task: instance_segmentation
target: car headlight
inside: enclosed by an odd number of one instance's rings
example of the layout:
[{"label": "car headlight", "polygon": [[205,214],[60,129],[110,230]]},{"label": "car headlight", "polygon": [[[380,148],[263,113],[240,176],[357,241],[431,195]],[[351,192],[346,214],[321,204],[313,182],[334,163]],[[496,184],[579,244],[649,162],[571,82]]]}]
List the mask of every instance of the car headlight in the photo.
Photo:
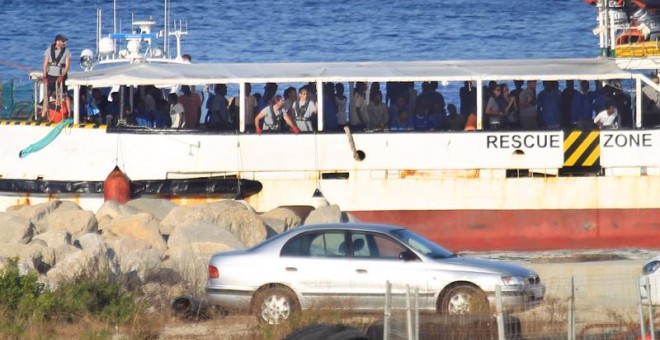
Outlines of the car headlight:
[{"label": "car headlight", "polygon": [[527,282],[528,283],[526,278],[521,276],[503,276],[502,279],[503,284],[507,286],[518,286],[527,285]]},{"label": "car headlight", "polygon": [[645,275],[651,274],[657,271],[660,267],[660,260],[654,260],[644,265],[642,270],[643,274],[647,274]]}]

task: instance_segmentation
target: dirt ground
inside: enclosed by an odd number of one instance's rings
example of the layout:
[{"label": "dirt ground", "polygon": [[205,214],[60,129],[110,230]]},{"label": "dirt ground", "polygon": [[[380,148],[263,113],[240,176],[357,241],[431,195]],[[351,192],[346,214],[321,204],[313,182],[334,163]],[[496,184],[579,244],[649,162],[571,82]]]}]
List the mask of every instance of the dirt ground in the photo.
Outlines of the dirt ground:
[{"label": "dirt ground", "polygon": [[248,315],[234,315],[230,316],[220,316],[208,320],[196,321],[176,321],[166,326],[160,335],[159,339],[167,340],[190,339],[200,340],[221,339],[233,340],[238,339],[245,340],[258,339],[262,338],[258,322],[254,316]]}]

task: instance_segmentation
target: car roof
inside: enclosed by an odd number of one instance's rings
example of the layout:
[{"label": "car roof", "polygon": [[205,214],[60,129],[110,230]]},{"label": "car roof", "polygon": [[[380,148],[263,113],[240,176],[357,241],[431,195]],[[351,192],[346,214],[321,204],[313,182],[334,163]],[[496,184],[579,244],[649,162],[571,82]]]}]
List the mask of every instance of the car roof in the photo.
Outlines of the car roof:
[{"label": "car roof", "polygon": [[295,228],[296,231],[301,232],[307,231],[328,230],[333,230],[362,231],[377,232],[386,233],[394,230],[405,229],[404,227],[393,225],[364,223],[353,222],[349,223],[331,223],[317,224],[305,225]]}]

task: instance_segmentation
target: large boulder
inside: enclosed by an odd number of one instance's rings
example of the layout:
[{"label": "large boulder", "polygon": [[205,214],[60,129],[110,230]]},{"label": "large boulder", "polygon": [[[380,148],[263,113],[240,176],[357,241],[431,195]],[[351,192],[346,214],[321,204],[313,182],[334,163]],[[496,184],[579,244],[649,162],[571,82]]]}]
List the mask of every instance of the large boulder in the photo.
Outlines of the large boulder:
[{"label": "large boulder", "polygon": [[305,221],[305,225],[312,224],[335,223],[340,223],[342,220],[342,214],[340,209],[338,205],[331,205],[327,206],[321,206],[311,212]]},{"label": "large boulder", "polygon": [[261,242],[267,238],[267,229],[261,218],[251,209],[239,201],[228,200],[207,204],[175,207],[161,222],[162,227],[161,232],[166,235],[170,235],[177,227],[188,223],[192,221],[199,222],[207,222],[218,226],[229,231],[233,234],[246,246],[252,246]]},{"label": "large boulder", "polygon": [[79,250],[66,256],[63,260],[57,262],[55,266],[47,272],[46,276],[50,286],[56,286],[64,282],[69,282],[78,278],[89,278],[106,277],[117,273],[117,264],[109,258],[107,247],[102,243],[94,243],[94,245],[86,249]]},{"label": "large boulder", "polygon": [[85,233],[94,232],[97,230],[97,221],[94,214],[92,212],[83,210],[62,210],[58,209],[50,214],[45,218],[48,230],[54,230],[52,231],[62,230],[67,232],[76,237]]},{"label": "large boulder", "polygon": [[278,234],[301,225],[305,217],[309,214],[309,210],[305,211],[302,211],[293,207],[278,207],[262,214],[261,216],[265,224],[273,230],[277,234]]},{"label": "large boulder", "polygon": [[61,206],[63,201],[55,200],[40,204],[38,204],[33,206],[29,205],[14,206],[7,210],[27,219],[33,224],[38,234],[47,230],[47,225],[45,220],[47,215],[51,213]]},{"label": "large boulder", "polygon": [[0,244],[5,243],[28,243],[32,238],[34,233],[33,226],[28,218],[17,214],[13,211],[8,213],[0,213]]},{"label": "large boulder", "polygon": [[72,236],[68,231],[64,230],[51,230],[37,235],[32,239],[31,243],[36,243],[39,241],[43,241],[47,247],[55,248],[66,245],[72,245]]},{"label": "large boulder", "polygon": [[242,242],[233,234],[229,231],[209,222],[201,221],[191,221],[191,222],[178,226],[170,236],[167,243],[168,248],[179,247],[185,247],[195,243],[218,243],[224,245],[227,250],[245,248]]},{"label": "large boulder", "polygon": [[167,247],[165,242],[159,231],[160,225],[151,214],[145,213],[139,213],[135,215],[122,215],[115,218],[108,224],[104,230],[104,234],[121,238],[130,238],[145,241],[151,245],[154,248],[162,252],[166,251]]},{"label": "large boulder", "polygon": [[12,244],[3,244],[0,248],[0,263],[11,258],[18,258],[18,263],[27,265],[27,267],[37,269],[42,266],[42,247],[37,245],[16,243]]},{"label": "large boulder", "polygon": [[96,213],[97,220],[99,220],[105,216],[109,216],[110,218],[114,219],[120,216],[124,216],[135,215],[141,212],[139,210],[131,206],[118,203],[115,201],[106,201],[99,209]]},{"label": "large boulder", "polygon": [[126,203],[126,207],[127,206],[134,208],[141,212],[146,212],[151,214],[158,220],[163,220],[171,210],[178,206],[174,203],[165,199],[143,198],[139,198],[130,201]]},{"label": "large boulder", "polygon": [[121,273],[130,277],[135,276],[143,282],[147,281],[151,277],[158,273],[162,265],[162,258],[166,255],[163,251],[155,248],[147,241],[124,237],[122,238],[106,238],[105,241],[107,246],[112,250],[111,254],[117,260]]}]

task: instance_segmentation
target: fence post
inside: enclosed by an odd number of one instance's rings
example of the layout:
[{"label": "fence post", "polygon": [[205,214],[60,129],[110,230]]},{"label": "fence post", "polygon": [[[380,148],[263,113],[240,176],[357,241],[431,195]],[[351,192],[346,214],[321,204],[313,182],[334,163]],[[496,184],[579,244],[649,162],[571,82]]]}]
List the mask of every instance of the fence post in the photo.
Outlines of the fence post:
[{"label": "fence post", "polygon": [[498,340],[505,340],[505,329],[503,313],[501,287],[498,283],[495,288],[496,306],[496,317],[498,329]]},{"label": "fence post", "polygon": [[568,315],[568,329],[567,340],[575,340],[575,319],[574,315],[575,307],[575,293],[574,278],[575,277],[571,276],[570,293],[570,297]]},{"label": "fence post", "polygon": [[637,288],[638,296],[639,316],[640,326],[641,338],[643,339],[646,333],[645,328],[644,314],[643,305],[643,299],[641,291],[641,286],[644,286],[645,290],[647,287],[646,282],[649,282],[642,277],[638,277],[638,284]]},{"label": "fence post", "polygon": [[410,289],[410,285],[406,285],[406,326],[408,339],[414,340],[413,333],[413,328],[414,328],[413,324],[412,315],[411,300]]},{"label": "fence post", "polygon": [[385,304],[384,312],[383,329],[383,340],[389,340],[390,328],[391,306],[391,283],[388,281],[386,281]]},{"label": "fence post", "polygon": [[419,340],[420,325],[419,300],[419,287],[416,287],[414,292],[414,296],[415,306],[414,305],[415,311],[415,340]]},{"label": "fence post", "polygon": [[647,275],[646,279],[646,283],[647,289],[649,309],[649,331],[651,335],[651,340],[656,340],[654,322],[653,302],[652,295],[653,297],[652,288],[654,287],[651,287],[650,279]]}]

